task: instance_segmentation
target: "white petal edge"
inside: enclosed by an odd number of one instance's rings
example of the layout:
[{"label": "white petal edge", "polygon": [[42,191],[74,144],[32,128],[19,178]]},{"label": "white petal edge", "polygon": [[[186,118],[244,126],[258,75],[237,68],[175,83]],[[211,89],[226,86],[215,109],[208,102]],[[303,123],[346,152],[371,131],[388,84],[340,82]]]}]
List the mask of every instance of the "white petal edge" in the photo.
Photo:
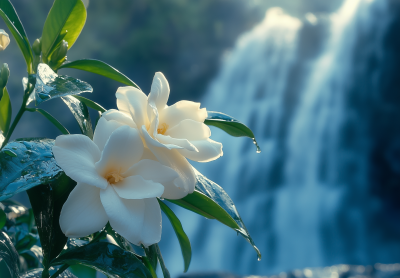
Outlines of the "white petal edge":
[{"label": "white petal edge", "polygon": [[78,183],[69,196],[62,208],[59,221],[61,229],[67,237],[84,237],[100,230],[108,223],[108,217],[100,200],[100,189],[90,185],[82,183]]},{"label": "white petal edge", "polygon": [[145,199],[144,201],[145,205],[144,220],[141,233],[142,244],[147,247],[153,244],[157,243],[161,240],[162,226],[162,221],[161,210],[157,198],[152,198],[150,199]]},{"label": "white petal edge", "polygon": [[179,101],[173,105],[166,107],[163,109],[158,111],[159,115],[159,123],[165,123],[171,128],[178,124],[182,121],[186,119],[190,119],[199,122],[203,122],[207,117],[207,110],[204,108],[200,109],[200,103],[193,102],[189,101]]},{"label": "white petal edge", "polygon": [[124,125],[127,125],[133,128],[137,128],[137,127],[132,118],[129,112],[125,113],[124,112],[113,109],[110,109],[102,114],[102,118],[104,118],[109,121],[113,120],[120,123]]},{"label": "white petal edge", "polygon": [[126,199],[143,199],[150,198],[161,197],[164,191],[164,186],[161,184],[150,180],[146,180],[142,177],[137,175],[135,176],[130,176],[125,178],[121,181],[113,185],[114,189],[121,198]]},{"label": "white petal edge", "polygon": [[171,144],[164,144],[160,142],[152,137],[150,135],[146,129],[145,126],[142,126],[141,130],[141,134],[144,139],[146,146],[151,145],[155,147],[169,149],[182,149],[183,147],[177,145]]},{"label": "white petal edge", "polygon": [[108,186],[108,182],[101,176],[97,173],[95,166],[95,161],[100,154],[98,148],[87,136],[81,135],[65,135],[57,137],[55,144],[52,149],[55,158],[58,164],[69,177],[75,181],[95,186],[103,189]]},{"label": "white petal edge", "polygon": [[147,111],[148,103],[147,96],[141,91],[133,87],[119,87],[116,93],[117,101],[117,105],[119,110],[125,113],[129,113],[137,126],[140,126],[149,124],[149,120],[147,118]]},{"label": "white petal edge", "polygon": [[209,162],[215,160],[221,156],[223,155],[222,146],[222,144],[213,140],[209,139],[205,139],[207,140],[195,141],[191,141],[191,142],[198,150],[198,152],[193,152],[182,149],[177,151],[188,159],[199,162]]},{"label": "white petal edge", "polygon": [[150,180],[157,183],[161,183],[161,184],[170,182],[174,180],[179,177],[178,173],[172,169],[166,166],[161,164],[160,162],[148,159],[143,159],[134,165],[125,172],[122,176],[133,176],[137,175],[141,177],[146,180]]},{"label": "white petal edge", "polygon": [[108,216],[111,227],[118,233],[132,243],[136,245],[140,245],[141,239],[142,228],[144,220],[145,206],[144,200],[128,200],[120,198],[111,185],[104,190],[101,190],[100,194],[100,198],[106,212]]},{"label": "white petal edge", "polygon": [[113,132],[119,127],[123,125],[123,124],[114,120],[107,120],[103,117],[101,117],[98,122],[94,133],[93,141],[98,147],[100,151],[103,151],[105,145],[112,133]]},{"label": "white petal edge", "polygon": [[173,138],[188,139],[186,140],[192,141],[196,141],[205,139],[210,137],[211,136],[211,132],[209,127],[203,123],[189,119],[185,119],[178,124],[171,128],[168,128],[165,134]]},{"label": "white petal edge", "polygon": [[197,152],[198,151],[197,148],[186,139],[173,138],[173,137],[160,134],[158,134],[154,137],[158,140],[157,141],[167,146],[177,146],[181,147],[178,149],[184,149],[189,151],[193,151]]},{"label": "white petal edge", "polygon": [[156,72],[152,83],[151,91],[149,95],[149,102],[153,100],[158,110],[160,110],[164,109],[167,104],[168,98],[169,98],[170,90],[169,84],[163,73],[159,72]]},{"label": "white petal edge", "polygon": [[103,150],[100,161],[95,164],[96,168],[100,175],[104,176],[111,171],[117,171],[124,172],[132,166],[139,161],[143,153],[144,147],[141,139],[137,130],[132,128],[128,126],[121,126],[112,133]]}]

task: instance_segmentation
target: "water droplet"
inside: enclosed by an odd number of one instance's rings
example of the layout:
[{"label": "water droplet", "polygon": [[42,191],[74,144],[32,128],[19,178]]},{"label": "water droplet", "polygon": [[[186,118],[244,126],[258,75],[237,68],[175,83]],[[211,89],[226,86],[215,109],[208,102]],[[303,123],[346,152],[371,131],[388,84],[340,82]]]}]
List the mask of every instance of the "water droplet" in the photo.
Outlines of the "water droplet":
[{"label": "water droplet", "polygon": [[259,256],[257,260],[260,261],[261,261],[261,258]]},{"label": "water droplet", "polygon": [[4,153],[12,157],[17,157],[17,154],[14,152],[10,150],[4,150]]},{"label": "water droplet", "polygon": [[254,139],[256,138],[251,138],[253,139],[253,143],[256,147],[257,148],[256,152],[259,153],[261,153],[261,149],[258,144],[256,140]]}]

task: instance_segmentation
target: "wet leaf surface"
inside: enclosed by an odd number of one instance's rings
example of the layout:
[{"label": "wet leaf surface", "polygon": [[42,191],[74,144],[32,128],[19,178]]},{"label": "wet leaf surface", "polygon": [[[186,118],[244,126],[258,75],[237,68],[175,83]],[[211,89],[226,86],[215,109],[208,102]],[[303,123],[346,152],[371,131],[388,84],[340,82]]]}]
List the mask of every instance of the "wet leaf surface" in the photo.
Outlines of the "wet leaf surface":
[{"label": "wet leaf surface", "polygon": [[220,206],[232,217],[239,227],[239,228],[234,229],[246,239],[253,247],[257,253],[259,259],[261,259],[261,254],[259,250],[256,246],[250,235],[241,218],[232,200],[229,196],[223,189],[223,188],[214,182],[210,180],[195,169],[195,172],[197,181],[195,189],[201,192],[216,202]]},{"label": "wet leaf surface", "polygon": [[90,115],[88,109],[86,105],[76,98],[71,96],[66,96],[61,98],[68,107],[72,113],[76,120],[80,128],[82,133],[92,139],[93,137],[93,130]]},{"label": "wet leaf surface", "polygon": [[[42,276],[43,268],[37,268],[24,273],[24,274],[21,275],[21,278],[41,278]],[[79,278],[74,275],[67,269],[57,276],[57,278]],[[49,271],[51,276],[52,275],[58,270],[58,267],[51,267]]]},{"label": "wet leaf surface", "polygon": [[43,260],[45,264],[55,258],[63,249],[68,239],[61,230],[59,223],[59,219],[62,207],[76,184],[76,183],[63,173],[54,181],[48,184],[43,184],[29,190],[28,194],[32,207],[43,251]]},{"label": "wet leaf surface", "polygon": [[254,135],[250,128],[249,128],[244,124],[232,117],[222,113],[212,111],[208,111],[208,116],[204,122],[207,126],[208,125],[214,126],[221,129],[230,135],[236,137],[247,137],[251,138],[256,146],[258,154],[261,150],[257,143]]},{"label": "wet leaf surface", "polygon": [[151,274],[139,259],[131,252],[125,250],[113,244],[104,242],[97,242],[68,250],[50,263],[52,266],[65,264],[72,265],[79,264],[91,267],[111,277],[134,278],[152,278]]},{"label": "wet leaf surface", "polygon": [[37,138],[20,139],[9,143],[0,151],[0,201],[7,199],[20,192],[27,190],[40,184],[45,184],[51,181],[62,172],[61,168],[57,165],[52,153],[52,147],[54,144],[54,140]]},{"label": "wet leaf surface", "polygon": [[69,76],[57,75],[48,65],[41,63],[38,67],[36,77],[35,93],[36,105],[54,98],[66,96],[71,95],[75,95],[80,94],[86,92],[93,92],[93,88],[87,83],[83,81]]},{"label": "wet leaf surface", "polygon": [[19,256],[15,248],[10,239],[5,232],[1,231],[0,232],[0,258],[4,261],[7,266],[12,277],[18,278],[19,276],[19,271],[18,266]]},{"label": "wet leaf surface", "polygon": [[191,260],[192,252],[190,241],[188,237],[184,231],[181,223],[179,219],[169,207],[163,202],[159,200],[158,200],[161,208],[162,210],[166,215],[171,223],[179,242],[181,248],[182,254],[184,261],[184,272],[188,271]]}]

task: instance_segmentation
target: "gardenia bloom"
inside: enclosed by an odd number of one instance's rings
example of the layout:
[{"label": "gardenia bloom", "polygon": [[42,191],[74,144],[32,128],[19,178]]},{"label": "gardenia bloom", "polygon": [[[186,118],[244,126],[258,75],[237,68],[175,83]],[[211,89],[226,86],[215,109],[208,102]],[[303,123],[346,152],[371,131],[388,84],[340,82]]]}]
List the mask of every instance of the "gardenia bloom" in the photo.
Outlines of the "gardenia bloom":
[{"label": "gardenia bloom", "polygon": [[54,156],[58,164],[70,178],[76,181],[77,185],[70,194],[62,209],[59,222],[62,231],[68,237],[83,237],[100,230],[109,222],[113,229],[132,243],[136,245],[144,244],[146,246],[159,242],[161,235],[161,212],[157,197],[161,197],[164,191],[163,183],[172,183],[178,176],[176,172],[156,161],[142,158],[144,153],[144,146],[137,130],[121,124],[101,118],[97,126],[93,140],[83,135],[64,135],[57,137],[53,150]]},{"label": "gardenia bloom", "polygon": [[8,45],[9,45],[10,41],[9,35],[2,29],[0,29],[0,51],[1,51],[5,50]]},{"label": "gardenia bloom", "polygon": [[[108,120],[113,120],[130,126],[138,129],[146,148],[150,149],[158,161],[167,166],[172,168],[179,174],[180,178],[175,181],[176,188],[170,190],[175,194],[180,193],[182,197],[194,191],[195,183],[195,175],[193,170],[186,158],[200,162],[206,162],[214,160],[222,155],[222,144],[209,139],[211,132],[208,126],[203,123],[207,116],[206,108],[200,109],[200,103],[188,101],[180,101],[171,106],[167,106],[170,90],[168,82],[161,72],[157,72],[154,77],[150,93],[148,97],[140,90],[133,87],[120,87],[116,93],[118,110],[110,110],[102,115]],[[170,198],[167,193],[165,198]]]}]

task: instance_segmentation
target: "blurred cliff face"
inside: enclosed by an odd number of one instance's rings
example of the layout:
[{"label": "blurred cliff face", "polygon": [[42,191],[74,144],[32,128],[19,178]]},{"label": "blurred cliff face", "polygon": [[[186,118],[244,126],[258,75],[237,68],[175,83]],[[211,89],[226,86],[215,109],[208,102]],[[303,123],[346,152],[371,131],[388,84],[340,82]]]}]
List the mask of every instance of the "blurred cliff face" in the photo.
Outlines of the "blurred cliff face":
[{"label": "blurred cliff face", "polygon": [[[110,64],[128,76],[140,86],[144,92],[148,92],[154,73],[161,70],[171,83],[171,104],[181,99],[199,100],[210,81],[217,73],[221,59],[226,51],[232,48],[238,36],[244,32],[249,30],[264,17],[266,9],[276,5],[284,7],[290,13],[300,16],[307,12],[323,13],[333,11],[342,1],[340,0],[326,2],[316,1],[272,1],[211,0],[194,1],[178,0],[97,0],[89,2],[87,23],[80,37],[68,54],[68,61],[85,58],[100,59]],[[52,4],[53,0],[12,0],[25,27],[31,42],[40,37],[45,18]],[[121,84],[88,73],[71,70],[63,70],[59,73],[78,77],[94,86],[93,99],[108,109],[115,107],[115,91]],[[9,63],[11,72],[9,85],[14,108],[18,109],[21,93],[21,79],[25,72],[25,64],[13,39],[7,52],[0,53],[0,61]],[[71,132],[78,132],[78,128],[61,102],[55,101],[42,107],[57,116]],[[16,138],[25,135],[54,137],[59,134],[57,130],[46,126],[46,130],[26,125],[23,133],[15,132]],[[39,125],[42,120],[39,115],[30,115]]]}]

